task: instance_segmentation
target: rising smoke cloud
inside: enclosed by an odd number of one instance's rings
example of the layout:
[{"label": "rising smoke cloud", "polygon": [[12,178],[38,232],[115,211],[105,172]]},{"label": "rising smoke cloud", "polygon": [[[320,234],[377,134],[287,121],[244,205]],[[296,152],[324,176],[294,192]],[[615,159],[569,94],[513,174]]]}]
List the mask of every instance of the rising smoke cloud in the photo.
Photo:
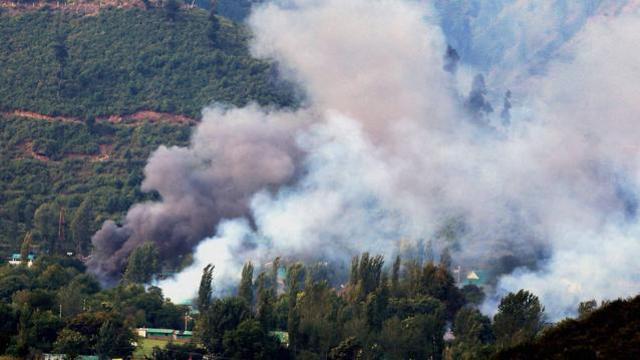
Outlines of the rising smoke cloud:
[{"label": "rising smoke cloud", "polygon": [[163,259],[173,259],[173,265],[179,265],[182,256],[187,254],[205,237],[213,233],[219,220],[247,215],[249,202],[253,194],[259,190],[276,187],[294,179],[301,154],[295,146],[294,135],[297,129],[305,126],[305,121],[291,112],[269,111],[252,106],[241,109],[210,108],[204,111],[202,121],[193,135],[189,147],[161,147],[152,154],[144,171],[146,177],[141,187],[145,191],[157,190],[162,201],[152,201],[134,205],[128,212],[122,227],[108,220],[93,237],[94,250],[88,266],[105,281],[113,281],[118,277],[126,263],[127,257],[134,249],[147,241],[155,242]]},{"label": "rising smoke cloud", "polygon": [[[163,201],[136,205],[130,210],[122,227],[107,222],[94,238],[94,270],[114,275],[132,248],[146,240],[156,241],[167,254],[186,253],[196,245],[193,264],[175,277],[159,284],[173,300],[184,300],[194,295],[203,265],[216,264],[216,290],[222,291],[235,284],[244,260],[262,264],[276,256],[343,261],[362,250],[391,256],[399,251],[402,239],[436,239],[436,247],[455,246],[455,262],[467,266],[490,266],[509,258],[509,265],[499,268],[496,296],[525,287],[540,295],[552,319],[572,314],[578,301],[625,296],[640,291],[640,263],[634,260],[640,251],[635,207],[639,172],[637,140],[639,135],[640,52],[632,50],[640,39],[639,15],[632,11],[582,19],[574,37],[556,46],[539,74],[518,79],[518,101],[511,110],[511,125],[507,127],[489,115],[481,123],[464,109],[465,98],[474,68],[463,64],[458,75],[443,71],[447,40],[439,25],[438,13],[423,2],[383,0],[288,0],[257,7],[248,22],[255,35],[252,46],[254,55],[276,61],[286,75],[305,89],[309,106],[303,110],[284,112],[259,109],[207,110],[189,148],[161,148],[150,158],[143,187],[159,191]],[[438,229],[452,219],[463,219],[466,229],[453,244],[436,236]],[[527,62],[497,62],[506,70],[526,75]],[[510,87],[513,83],[492,75],[492,86]],[[488,301],[486,311],[491,312],[496,303]]]}]

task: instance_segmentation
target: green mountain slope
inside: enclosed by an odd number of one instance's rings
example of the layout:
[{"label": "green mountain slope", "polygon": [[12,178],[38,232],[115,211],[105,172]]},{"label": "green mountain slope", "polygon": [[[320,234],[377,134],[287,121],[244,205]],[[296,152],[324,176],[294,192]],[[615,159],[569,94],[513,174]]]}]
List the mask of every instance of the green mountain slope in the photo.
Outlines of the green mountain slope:
[{"label": "green mountain slope", "polygon": [[595,359],[640,359],[640,296],[627,300],[617,300],[605,305],[581,320],[564,320],[547,331],[536,341],[505,350],[496,355],[495,359],[513,360],[520,359],[538,359],[542,360],[557,359],[578,359],[582,360]]},{"label": "green mountain slope", "polygon": [[[48,251],[50,242],[57,238],[59,208],[65,208],[66,216],[65,226],[66,238],[64,243],[57,244],[53,252],[74,251],[76,247],[70,225],[80,204],[86,200],[91,204],[92,220],[86,224],[91,233],[107,218],[117,218],[127,210],[129,206],[151,196],[140,191],[140,184],[143,178],[142,170],[149,154],[161,144],[174,145],[185,145],[189,139],[190,127],[184,124],[148,123],[137,126],[122,124],[96,124],[91,130],[84,124],[46,121],[12,117],[0,117],[0,211],[0,257],[5,260],[12,252],[18,252],[24,234],[30,230],[34,231],[34,245],[44,251]],[[53,213],[44,217],[44,224],[53,222],[52,226],[42,225],[42,218],[33,218],[39,208],[53,208]],[[90,239],[84,238],[85,249]]]},{"label": "green mountain slope", "polygon": [[48,11],[27,12],[16,16],[0,15],[0,109],[24,109],[50,115],[72,115],[77,116],[123,114],[132,113],[141,109],[182,114],[197,117],[204,104],[219,102],[241,105],[251,101],[284,106],[291,104],[291,90],[276,81],[273,68],[268,64],[250,57],[246,46],[247,34],[241,27],[221,18],[220,25],[214,40],[209,35],[209,21],[204,10],[180,10],[174,20],[170,20],[163,9],[143,10],[134,8],[126,10],[111,9],[102,11],[96,16],[84,16],[68,12]]},{"label": "green mountain slope", "polygon": [[[289,106],[295,103],[291,87],[278,81],[273,65],[251,57],[247,48],[248,34],[243,27],[218,16],[219,28],[213,32],[207,12],[199,9],[180,9],[172,20],[165,9],[103,9],[96,15],[88,16],[68,11],[38,10],[0,15],[0,263],[19,250],[26,232],[33,231],[33,247],[43,252],[62,253],[76,249],[77,241],[72,224],[80,205],[85,201],[91,208],[90,221],[86,221],[89,235],[107,218],[117,219],[134,203],[155,196],[141,192],[142,170],[149,154],[160,145],[186,145],[193,121],[176,115],[184,115],[197,119],[203,106],[213,103],[241,105],[251,102],[275,106]],[[65,212],[64,242],[58,241],[59,217],[61,207]],[[108,121],[109,117],[124,115],[124,122]],[[86,254],[89,238],[86,234],[81,238]],[[125,115],[136,113],[131,120]]]}]

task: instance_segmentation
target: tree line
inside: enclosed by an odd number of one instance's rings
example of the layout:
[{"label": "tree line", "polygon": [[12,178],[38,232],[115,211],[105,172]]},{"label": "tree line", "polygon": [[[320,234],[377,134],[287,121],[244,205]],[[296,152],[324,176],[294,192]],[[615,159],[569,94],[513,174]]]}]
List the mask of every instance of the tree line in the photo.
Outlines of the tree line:
[{"label": "tree line", "polygon": [[[545,326],[544,309],[536,296],[524,290],[508,294],[500,303],[497,314],[491,319],[478,311],[480,289],[472,285],[458,289],[446,264],[411,260],[404,262],[398,256],[390,266],[386,266],[383,257],[365,253],[353,259],[348,281],[336,287],[332,286],[329,265],[325,263],[306,265],[299,262],[281,266],[279,258],[272,262],[270,268],[256,274],[254,264],[248,263],[244,266],[235,297],[212,298],[214,266],[208,266],[204,269],[196,304],[200,312],[196,324],[196,334],[203,347],[203,352],[224,358],[247,359],[280,358],[303,359],[471,359],[489,358],[498,351],[532,340]],[[276,340],[275,332],[287,333],[288,337],[287,346]],[[447,341],[445,335],[447,328],[451,328],[455,338]],[[278,275],[285,269],[286,276]]]},{"label": "tree line", "polygon": [[236,288],[215,292],[215,265],[204,267],[198,292],[192,305],[177,305],[163,295],[161,289],[146,284],[157,274],[157,253],[151,244],[144,244],[131,254],[125,276],[120,283],[104,289],[77,258],[65,256],[39,256],[30,268],[25,264],[0,266],[0,354],[30,358],[46,353],[64,353],[70,360],[79,355],[94,354],[104,358],[130,356],[135,350],[134,343],[140,343],[133,330],[141,326],[195,331],[192,342],[155,348],[149,359],[199,359],[205,356],[228,359],[559,359],[636,358],[640,328],[640,298],[603,303],[600,307],[594,300],[580,303],[578,319],[565,319],[556,325],[547,324],[543,307],[536,295],[524,290],[507,294],[499,303],[496,314],[490,318],[477,309],[483,298],[482,290],[472,285],[458,288],[446,262],[420,261],[397,257],[388,265],[383,257],[364,253],[355,257],[347,270],[328,262],[308,263],[275,260],[266,266],[244,265]]}]

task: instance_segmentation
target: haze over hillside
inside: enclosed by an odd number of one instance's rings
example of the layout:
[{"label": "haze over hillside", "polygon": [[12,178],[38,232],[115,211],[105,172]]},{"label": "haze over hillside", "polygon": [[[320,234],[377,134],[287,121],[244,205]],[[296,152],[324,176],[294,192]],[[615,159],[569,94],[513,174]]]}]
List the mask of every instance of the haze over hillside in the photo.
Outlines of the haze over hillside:
[{"label": "haze over hillside", "polygon": [[[640,281],[638,124],[640,84],[640,2],[633,0],[556,0],[534,3],[517,0],[416,1],[412,0],[222,0],[209,3],[172,0],[131,0],[36,2],[0,1],[0,259],[0,353],[30,359],[49,353],[114,357],[263,359],[268,358],[318,359],[635,358],[640,330],[637,310]],[[170,335],[175,340],[151,349],[147,336]]]}]

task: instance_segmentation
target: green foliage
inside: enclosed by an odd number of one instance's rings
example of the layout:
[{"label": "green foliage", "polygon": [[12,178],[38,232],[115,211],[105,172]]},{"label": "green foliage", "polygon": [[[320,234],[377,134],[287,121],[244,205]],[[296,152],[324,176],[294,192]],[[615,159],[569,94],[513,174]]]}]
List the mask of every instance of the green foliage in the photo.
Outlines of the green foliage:
[{"label": "green foliage", "polygon": [[510,293],[501,300],[498,308],[498,312],[494,317],[494,331],[498,347],[510,347],[533,339],[542,329],[544,325],[544,308],[537,297],[526,290],[521,290],[516,293]]},{"label": "green foliage", "polygon": [[500,352],[493,358],[497,359],[521,360],[528,359],[534,360],[577,359],[583,360],[594,359],[640,359],[640,296],[627,300],[617,300],[602,306],[583,319],[575,320],[565,320],[547,330],[537,339]]},{"label": "green foliage", "polygon": [[588,300],[590,301],[581,302],[578,307],[578,315],[580,319],[583,319],[587,317],[598,308],[597,302],[594,300]]},{"label": "green foliage", "polygon": [[362,348],[355,337],[349,337],[344,340],[337,346],[333,348],[329,354],[329,360],[352,360],[361,358],[362,352]]},{"label": "green foliage", "polygon": [[243,267],[240,283],[238,289],[238,296],[243,299],[251,306],[253,303],[253,266],[251,262],[247,262]]},{"label": "green foliage", "polygon": [[68,329],[64,329],[59,333],[54,345],[54,350],[56,353],[65,354],[67,359],[73,360],[80,354],[89,354],[88,339],[79,332]]},{"label": "green foliage", "polygon": [[258,321],[251,319],[243,320],[234,330],[227,331],[224,335],[223,344],[225,358],[241,360],[264,359],[276,358],[277,349],[278,345],[276,340],[265,332]]},{"label": "green foliage", "polygon": [[87,254],[90,248],[90,244],[92,233],[91,231],[94,227],[94,219],[91,202],[89,198],[85,198],[75,212],[71,224],[70,228],[74,244],[75,244],[75,252],[78,254]]},{"label": "green foliage", "polygon": [[12,337],[17,327],[17,315],[13,308],[8,304],[4,302],[0,302],[0,354],[5,353],[11,342]]},{"label": "green foliage", "polygon": [[454,343],[451,350],[453,359],[460,359],[469,360],[476,359],[487,359],[493,351],[492,347],[493,337],[490,319],[482,314],[475,308],[468,307],[462,309],[456,314],[453,326],[455,337]]},{"label": "green foliage", "polygon": [[[640,331],[640,299],[607,303],[579,320],[565,320],[536,336],[542,326],[543,310],[536,297],[525,291],[507,295],[502,301],[493,324],[470,304],[466,304],[449,319],[449,297],[442,295],[448,283],[446,270],[429,263],[407,271],[416,263],[408,262],[398,272],[398,296],[391,293],[389,275],[395,270],[380,268],[382,257],[358,256],[357,279],[376,279],[364,298],[358,295],[366,286],[333,288],[323,277],[316,277],[299,262],[288,266],[286,285],[283,293],[277,298],[273,271],[262,272],[256,279],[257,295],[255,309],[240,297],[211,298],[210,288],[203,291],[210,304],[201,308],[195,326],[197,344],[169,345],[164,349],[153,349],[155,359],[176,359],[201,358],[204,354],[233,359],[271,358],[322,359],[487,359],[495,356],[499,359],[545,359],[638,358],[640,345],[637,335]],[[125,282],[104,291],[79,261],[70,257],[42,256],[31,266],[0,266],[0,352],[24,358],[34,357],[42,352],[61,351],[70,356],[93,353],[103,356],[125,357],[132,353],[133,327],[182,328],[189,307],[174,304],[163,296],[160,288]],[[452,320],[455,338],[446,349],[443,337],[448,320]],[[273,335],[273,331],[287,331],[289,346],[284,348]],[[210,282],[209,276],[203,276],[205,285]],[[494,330],[499,343],[494,343]],[[209,274],[213,266],[203,272]],[[363,257],[367,266],[361,266]]]},{"label": "green foliage", "polygon": [[242,105],[252,101],[283,106],[292,104],[292,91],[274,79],[272,66],[264,62],[251,58],[246,45],[248,34],[243,28],[224,19],[219,19],[218,41],[213,44],[208,39],[210,22],[205,11],[194,9],[178,9],[178,2],[171,0],[162,9],[104,9],[96,16],[83,16],[68,12],[28,12],[15,16],[0,17],[0,99],[0,109],[25,109],[51,115],[65,114],[81,117],[132,113],[142,109],[198,116],[202,107],[213,102]]},{"label": "green foliage", "polygon": [[[152,198],[156,195],[142,193],[140,187],[143,178],[142,169],[150,153],[163,143],[170,145],[186,145],[191,130],[187,125],[146,122],[134,127],[125,124],[113,125],[101,122],[97,124],[93,133],[83,124],[44,121],[0,116],[0,201],[3,205],[0,209],[0,256],[3,260],[19,250],[26,233],[33,229],[30,250],[37,253],[65,253],[69,250],[77,254],[80,245],[80,254],[86,254],[90,247],[90,237],[106,218],[117,219],[135,202]],[[46,160],[34,159],[24,144],[36,143],[42,140],[57,144],[57,150]],[[57,244],[60,206],[65,208],[66,218],[64,244]],[[109,158],[99,158],[100,146]],[[33,219],[37,209],[39,215]]]},{"label": "green foliage", "polygon": [[144,284],[144,283],[148,283],[152,280],[154,275],[158,273],[160,269],[158,251],[154,244],[150,242],[147,242],[133,251],[129,256],[128,263],[123,279],[128,282]]},{"label": "green foliage", "polygon": [[211,303],[212,292],[213,288],[212,287],[213,273],[214,267],[212,264],[208,264],[203,270],[203,272],[198,292],[197,307],[199,311],[205,312],[209,307]]},{"label": "green foliage", "polygon": [[36,235],[42,243],[46,244],[46,248],[53,253],[57,252],[58,228],[60,208],[54,204],[50,203],[45,203],[38,207],[34,215],[34,227]]},{"label": "green foliage", "polygon": [[273,288],[269,286],[266,273],[262,273],[258,276],[257,283],[256,318],[266,332],[272,329],[275,323],[274,312],[275,292]]},{"label": "green foliage", "polygon": [[481,305],[485,298],[485,295],[481,288],[473,284],[469,284],[462,287],[461,292],[466,302],[477,306]]},{"label": "green foliage", "polygon": [[249,15],[251,8],[254,4],[258,4],[266,0],[218,0],[217,11],[218,13],[235,21],[242,21]]},{"label": "green foliage", "polygon": [[170,328],[178,329],[184,327],[184,316],[188,311],[187,306],[174,304],[168,299],[164,297],[160,289],[156,287],[149,287],[146,291],[143,285],[129,283],[127,284],[121,284],[114,288],[103,291],[95,295],[87,305],[91,309],[102,308],[117,311],[122,315],[126,323],[138,327],[147,327]]},{"label": "green foliage", "polygon": [[251,317],[251,310],[245,300],[240,298],[228,298],[224,299],[219,299],[213,302],[207,311],[201,313],[197,324],[196,333],[202,344],[209,353],[216,354],[221,354],[224,352],[223,341],[225,334],[236,329],[240,323]]},{"label": "green foliage", "polygon": [[164,5],[165,16],[169,19],[173,21],[175,21],[178,15],[178,13],[180,9],[180,2],[177,0],[167,0]]},{"label": "green foliage", "polygon": [[354,257],[352,261],[352,268],[351,272],[350,285],[355,289],[353,293],[353,300],[358,301],[362,301],[379,286],[384,262],[381,256],[370,257],[368,253],[363,253],[361,257]]},{"label": "green foliage", "polygon": [[134,348],[132,344],[135,338],[131,330],[125,327],[117,321],[108,320],[102,324],[98,332],[98,338],[95,347],[96,353],[102,358],[125,357],[133,353]]},{"label": "green foliage", "polygon": [[168,343],[164,348],[156,347],[153,348],[152,359],[157,360],[179,360],[202,359],[204,354],[204,350],[195,343],[187,343],[183,344],[173,343]]}]

